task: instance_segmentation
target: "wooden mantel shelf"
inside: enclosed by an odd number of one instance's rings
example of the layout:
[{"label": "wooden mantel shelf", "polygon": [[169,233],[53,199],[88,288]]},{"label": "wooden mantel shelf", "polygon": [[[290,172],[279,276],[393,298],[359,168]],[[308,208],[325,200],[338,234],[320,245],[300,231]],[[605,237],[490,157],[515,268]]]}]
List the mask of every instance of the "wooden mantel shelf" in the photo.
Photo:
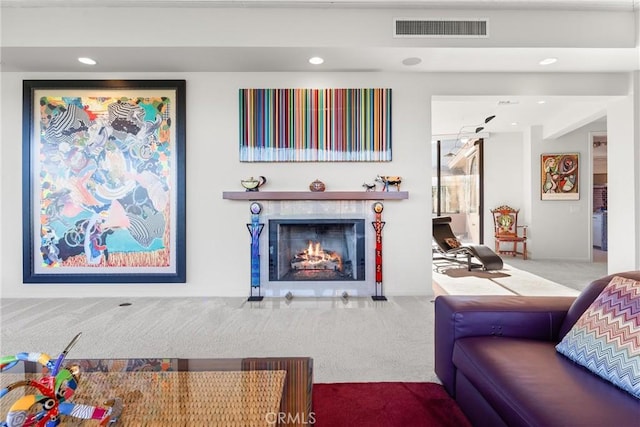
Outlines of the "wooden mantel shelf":
[{"label": "wooden mantel shelf", "polygon": [[223,194],[223,199],[234,200],[271,200],[275,201],[280,200],[397,200],[408,199],[408,191],[391,192],[377,191],[328,191],[322,192],[300,191],[258,191],[254,192],[240,191],[225,191]]}]

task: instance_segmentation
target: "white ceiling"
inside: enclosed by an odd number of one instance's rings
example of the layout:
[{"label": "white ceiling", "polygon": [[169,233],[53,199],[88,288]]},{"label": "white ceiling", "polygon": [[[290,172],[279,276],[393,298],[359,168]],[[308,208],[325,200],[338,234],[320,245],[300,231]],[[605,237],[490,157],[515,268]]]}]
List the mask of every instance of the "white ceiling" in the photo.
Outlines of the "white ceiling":
[{"label": "white ceiling", "polygon": [[[53,49],[42,47],[21,48],[2,46],[2,71],[101,72],[135,72],[139,71],[174,72],[212,71],[221,72],[447,72],[451,71],[480,72],[626,72],[640,69],[640,56],[638,48],[547,48],[393,47],[271,47],[249,46],[219,47],[148,47],[142,48],[124,47],[65,47]],[[255,0],[118,0],[0,0],[1,7],[134,7],[224,7],[267,8],[291,7],[338,8],[489,9],[511,9],[639,11],[639,0],[416,0],[410,1],[354,0],[307,0],[285,1]],[[494,113],[497,118],[486,126],[487,132],[507,132],[520,131],[528,126],[546,123],[567,111],[582,111],[584,117],[597,119],[601,116],[608,98],[547,97],[545,105],[537,104],[537,97],[442,97],[433,100],[433,134],[456,134],[462,125],[475,125]],[[99,65],[89,69],[75,61],[78,56],[99,57]],[[311,66],[306,60],[313,55],[323,56],[326,62],[319,67]],[[560,59],[552,66],[542,67],[537,62],[550,55]],[[402,65],[403,59],[421,58],[421,63],[413,66]],[[510,100],[508,105],[498,103]]]},{"label": "white ceiling", "polygon": [[1,5],[9,7],[23,7],[80,6],[84,7],[97,6],[103,7],[116,6],[161,6],[172,7],[176,6],[211,7],[320,7],[327,8],[350,7],[408,8],[479,9],[511,9],[582,10],[615,10],[632,11],[640,4],[639,0],[224,0],[223,0],[0,0]]},{"label": "white ceiling", "polygon": [[[597,96],[440,96],[433,99],[432,120],[432,132],[435,139],[456,139],[459,135],[472,136],[479,125],[485,128],[481,131],[484,137],[493,133],[520,132],[531,126],[545,125],[543,137],[553,138],[591,122],[599,122],[602,130],[606,130],[606,104],[614,97]],[[495,115],[494,119],[485,124],[485,118]],[[573,127],[566,125],[569,120],[573,122]]]},{"label": "white ceiling", "polygon": [[[478,48],[458,47],[452,48],[430,47],[395,48],[377,47],[242,47],[146,47],[142,48],[124,47],[93,47],[89,49],[83,46],[51,49],[47,47],[31,47],[27,49],[6,46],[2,50],[2,63],[4,71],[27,71],[76,72],[89,71],[93,72],[146,71],[153,70],[157,72],[204,71],[227,72],[301,72],[305,71],[336,72],[562,72],[629,72],[640,68],[637,48]],[[89,56],[99,60],[97,67],[88,69],[76,61],[78,56]],[[538,61],[548,57],[557,57],[560,61],[547,67],[541,67]],[[326,61],[320,66],[310,65],[307,60],[311,56],[321,56]],[[420,58],[422,63],[412,66],[402,65],[405,58]]]}]

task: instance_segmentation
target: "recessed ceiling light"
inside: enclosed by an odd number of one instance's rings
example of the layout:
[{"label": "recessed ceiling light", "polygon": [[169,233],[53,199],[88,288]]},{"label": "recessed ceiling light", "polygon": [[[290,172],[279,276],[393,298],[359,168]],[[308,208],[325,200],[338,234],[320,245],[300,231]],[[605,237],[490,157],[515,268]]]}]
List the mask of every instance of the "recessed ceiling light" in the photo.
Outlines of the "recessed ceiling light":
[{"label": "recessed ceiling light", "polygon": [[419,64],[422,62],[421,58],[415,57],[408,57],[410,58],[405,58],[402,62],[403,65],[408,66],[414,66]]},{"label": "recessed ceiling light", "polygon": [[550,58],[546,58],[540,61],[539,64],[544,66],[545,65],[550,65],[556,62],[557,62],[558,59],[554,57],[548,57]]},{"label": "recessed ceiling light", "polygon": [[309,59],[309,63],[315,65],[319,65],[323,63],[324,61],[324,59],[316,56]]},{"label": "recessed ceiling light", "polygon": [[79,57],[78,60],[80,62],[83,64],[88,65],[96,65],[97,63],[96,61],[91,58],[87,57]]},{"label": "recessed ceiling light", "polygon": [[513,126],[517,126],[518,124],[518,122],[512,122],[511,125]]},{"label": "recessed ceiling light", "polygon": [[539,104],[544,104],[547,102],[544,100],[540,100],[536,102]]}]

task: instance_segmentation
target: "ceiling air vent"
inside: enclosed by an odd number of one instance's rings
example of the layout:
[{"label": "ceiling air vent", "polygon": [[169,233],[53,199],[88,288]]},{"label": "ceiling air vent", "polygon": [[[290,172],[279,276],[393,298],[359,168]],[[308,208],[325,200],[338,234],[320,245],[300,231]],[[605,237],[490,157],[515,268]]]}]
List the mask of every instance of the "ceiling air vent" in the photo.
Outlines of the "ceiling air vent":
[{"label": "ceiling air vent", "polygon": [[446,38],[484,38],[488,37],[488,19],[483,19],[478,18],[474,19],[434,19],[430,20],[414,19],[394,19],[394,37],[413,38],[427,38],[431,37]]}]

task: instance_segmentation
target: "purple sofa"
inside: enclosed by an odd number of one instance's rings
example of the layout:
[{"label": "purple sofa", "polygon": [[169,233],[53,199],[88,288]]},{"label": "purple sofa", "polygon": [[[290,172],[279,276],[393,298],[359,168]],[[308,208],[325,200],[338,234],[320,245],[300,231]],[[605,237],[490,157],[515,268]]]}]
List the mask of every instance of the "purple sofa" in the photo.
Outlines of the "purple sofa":
[{"label": "purple sofa", "polygon": [[[474,426],[531,426],[552,427],[557,426],[640,427],[640,400],[599,377],[556,352],[555,346],[614,276],[608,276],[592,282],[578,297],[465,296],[438,296],[435,301],[435,371],[450,395],[455,399]],[[640,281],[640,271],[616,274]]]}]

